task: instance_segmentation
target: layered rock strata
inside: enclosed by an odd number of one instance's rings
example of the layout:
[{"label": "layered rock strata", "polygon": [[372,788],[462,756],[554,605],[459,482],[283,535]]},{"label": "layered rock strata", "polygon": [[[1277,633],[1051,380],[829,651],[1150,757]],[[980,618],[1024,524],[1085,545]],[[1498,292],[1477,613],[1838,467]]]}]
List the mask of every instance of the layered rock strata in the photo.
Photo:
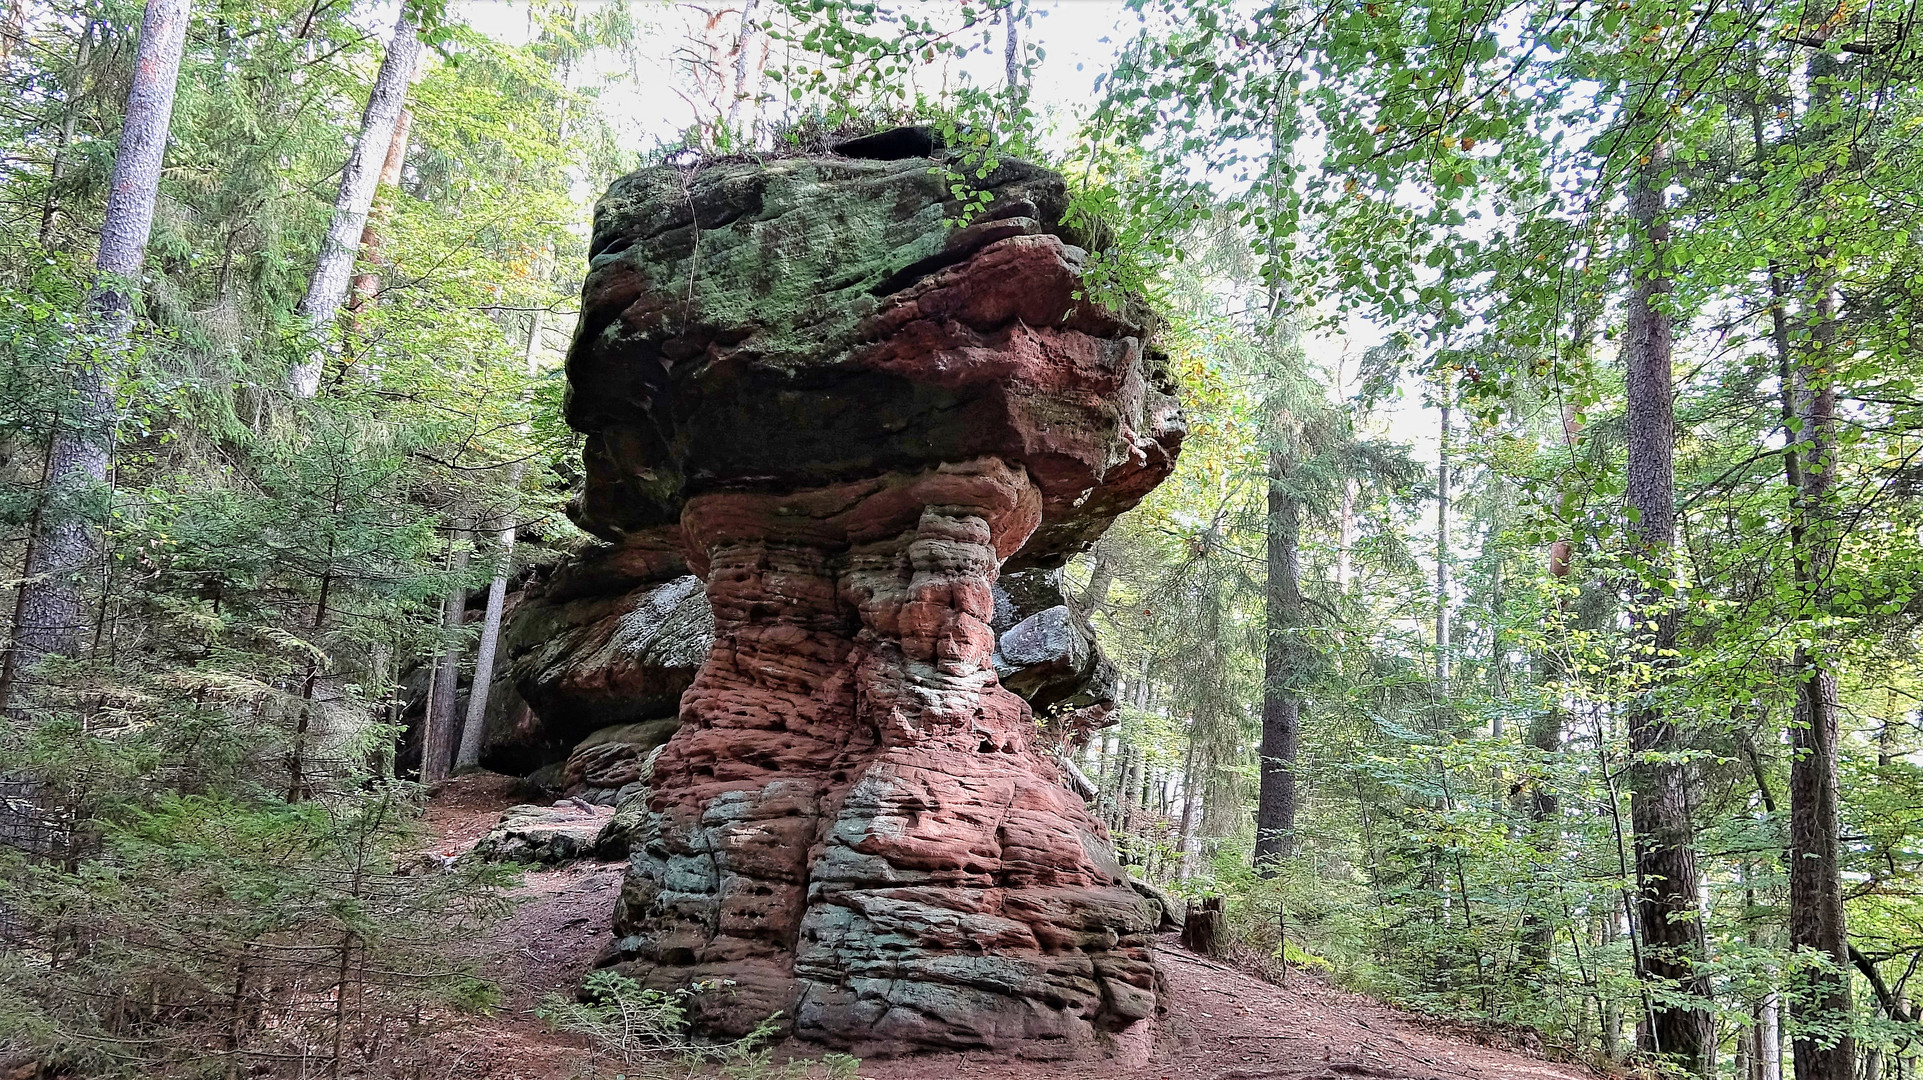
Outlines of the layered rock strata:
[{"label": "layered rock strata", "polygon": [[1102,829],[1039,746],[1031,708],[997,680],[994,585],[1002,569],[1057,566],[1169,473],[1183,431],[1172,388],[1149,353],[1140,321],[1081,299],[1083,252],[1059,224],[1066,200],[1054,173],[1010,160],[979,182],[989,205],[974,225],[952,228],[961,206],[935,161],[814,158],[645,170],[619,181],[597,209],[592,265],[569,369],[568,420],[586,434],[587,482],[576,521],[613,542],[674,529],[714,611],[715,643],[681,702],[679,729],[653,758],[649,794],[615,919],[614,961],[652,986],[699,987],[690,1014],[704,1031],[739,1034],[778,1011],[798,1035],[870,1054],[934,1047],[990,1047],[1044,1057],[1078,1055],[1141,1040],[1158,985],[1146,946],[1157,914],[1129,884]]},{"label": "layered rock strata", "polygon": [[671,735],[680,700],[714,641],[713,621],[701,581],[687,571],[678,527],[626,536],[621,544],[590,547],[525,586],[505,623],[483,736],[482,765],[493,770],[518,775],[561,762],[551,786],[567,793],[617,789],[632,780],[640,759]]}]

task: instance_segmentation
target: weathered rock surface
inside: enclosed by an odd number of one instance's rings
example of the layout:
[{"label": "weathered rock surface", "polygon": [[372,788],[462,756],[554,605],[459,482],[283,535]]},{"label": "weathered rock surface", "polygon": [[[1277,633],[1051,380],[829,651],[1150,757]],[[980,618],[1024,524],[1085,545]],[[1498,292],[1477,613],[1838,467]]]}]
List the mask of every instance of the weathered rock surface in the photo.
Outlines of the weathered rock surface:
[{"label": "weathered rock surface", "polygon": [[513,807],[503,813],[500,823],[478,841],[472,851],[474,857],[497,862],[520,862],[553,865],[594,857],[598,838],[614,815],[613,809],[564,799],[550,806],[526,805]]},{"label": "weathered rock surface", "polygon": [[[520,775],[567,758],[558,787],[575,792],[584,787],[620,788],[611,769],[623,760],[637,760],[669,736],[680,699],[713,643],[713,620],[700,579],[689,574],[679,546],[678,529],[626,537],[622,544],[591,548],[563,562],[548,575],[528,584],[504,625],[501,651],[483,739],[482,764],[496,771]],[[648,735],[625,748],[604,745],[625,741],[596,734],[624,724]],[[577,762],[571,758],[598,744],[605,748]]]},{"label": "weathered rock surface", "polygon": [[1034,568],[1003,575],[995,585],[993,627],[998,639],[992,662],[1003,686],[1027,700],[1037,716],[1064,717],[1080,713],[1081,727],[1098,723],[1114,706],[1119,676],[1098,645],[1093,626],[1068,595],[1059,569]]},{"label": "weathered rock surface", "polygon": [[669,741],[679,726],[679,718],[672,716],[663,719],[614,726],[595,732],[575,747],[561,770],[561,785],[566,794],[579,796],[591,802],[604,802],[613,806],[615,793],[643,779],[646,761],[655,750]]},{"label": "weathered rock surface", "polygon": [[[690,1000],[692,1019],[713,1034],[740,1033],[779,1011],[799,1035],[873,1055],[929,1047],[989,1047],[1041,1057],[1080,1055],[1133,1041],[1156,1007],[1157,976],[1146,947],[1158,914],[1128,883],[1105,833],[1036,742],[1030,707],[997,679],[994,586],[1001,569],[1057,567],[1170,472],[1183,430],[1172,387],[1149,354],[1140,321],[1077,298],[1083,254],[1058,222],[1066,202],[1059,176],[1009,160],[984,181],[992,202],[977,224],[951,229],[957,205],[928,160],[801,159],[645,170],[618,181],[598,209],[580,325],[569,361],[568,420],[588,436],[578,522],[616,544],[676,532],[713,608],[715,643],[681,702],[679,730],[654,758],[644,818],[616,913],[610,960],[653,986],[729,981]],[[1066,669],[1088,664],[1065,628],[1037,623],[1031,651]]]},{"label": "weathered rock surface", "polygon": [[613,804],[615,811],[611,820],[604,826],[595,843],[596,857],[604,860],[625,859],[631,854],[636,843],[643,839],[647,821],[649,789],[648,782],[651,777],[653,764],[659,755],[659,748],[643,760],[642,778],[620,790]]},{"label": "weathered rock surface", "polygon": [[1179,930],[1183,927],[1189,905],[1161,886],[1131,875],[1128,879],[1131,886],[1141,895],[1153,904],[1157,913],[1159,930]]}]

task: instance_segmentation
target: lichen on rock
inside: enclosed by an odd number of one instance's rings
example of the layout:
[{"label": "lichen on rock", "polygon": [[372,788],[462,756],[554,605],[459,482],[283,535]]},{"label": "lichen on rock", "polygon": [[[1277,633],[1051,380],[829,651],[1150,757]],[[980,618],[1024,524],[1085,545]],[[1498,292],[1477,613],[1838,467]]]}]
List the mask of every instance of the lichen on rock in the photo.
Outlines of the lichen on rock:
[{"label": "lichen on rock", "polygon": [[[1147,947],[1158,913],[1129,883],[1106,835],[1038,740],[1031,708],[998,679],[995,582],[1003,571],[1057,568],[1170,472],[1184,431],[1172,384],[1152,352],[1141,313],[1117,313],[1085,299],[1060,176],[1007,158],[981,181],[992,201],[975,223],[954,227],[960,207],[937,160],[816,157],[647,169],[618,181],[598,209],[580,324],[568,363],[568,421],[587,435],[577,522],[617,546],[671,537],[704,585],[714,622],[714,643],[684,696],[674,736],[655,756],[607,959],[651,986],[728,985],[691,998],[691,1019],[714,1035],[742,1033],[779,1011],[797,1035],[872,1055],[935,1047],[990,1047],[1037,1057],[1076,1056],[1138,1040],[1156,1005],[1157,977]],[[1017,643],[1058,670],[1036,680],[1072,696],[1098,669],[1079,622],[1056,613]]]}]

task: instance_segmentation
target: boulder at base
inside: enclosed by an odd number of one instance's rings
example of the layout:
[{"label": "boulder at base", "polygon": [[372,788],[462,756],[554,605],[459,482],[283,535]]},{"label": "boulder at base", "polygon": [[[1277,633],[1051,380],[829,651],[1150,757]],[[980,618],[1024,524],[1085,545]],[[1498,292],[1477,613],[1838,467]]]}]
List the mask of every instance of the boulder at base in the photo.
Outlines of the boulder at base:
[{"label": "boulder at base", "polygon": [[614,817],[614,810],[574,800],[563,800],[550,806],[528,805],[516,806],[504,812],[500,822],[476,844],[472,851],[473,857],[496,862],[516,862],[554,865],[594,857],[597,841],[604,827]]}]

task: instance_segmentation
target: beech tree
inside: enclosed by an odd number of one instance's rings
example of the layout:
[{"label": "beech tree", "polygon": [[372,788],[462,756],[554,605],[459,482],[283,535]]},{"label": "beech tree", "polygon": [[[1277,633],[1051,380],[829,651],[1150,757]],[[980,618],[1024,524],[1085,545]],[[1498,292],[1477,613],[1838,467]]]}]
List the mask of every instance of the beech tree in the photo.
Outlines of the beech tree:
[{"label": "beech tree", "polygon": [[[1838,461],[1838,318],[1834,252],[1820,239],[1805,251],[1802,354],[1779,369],[1784,423],[1784,469],[1791,492],[1790,537],[1793,581],[1802,611],[1799,637],[1790,662],[1797,686],[1791,725],[1789,864],[1790,941],[1818,960],[1807,968],[1800,992],[1791,998],[1791,1014],[1803,1027],[1793,1044],[1796,1080],[1850,1080],[1856,1072],[1855,1041],[1845,1019],[1851,1011],[1850,960],[1839,851],[1838,766],[1841,700],[1824,628],[1813,617],[1832,601],[1838,532],[1835,507]],[[1837,125],[1830,112],[1848,75],[1830,54],[1818,51],[1806,64],[1812,127],[1821,132]]]}]

